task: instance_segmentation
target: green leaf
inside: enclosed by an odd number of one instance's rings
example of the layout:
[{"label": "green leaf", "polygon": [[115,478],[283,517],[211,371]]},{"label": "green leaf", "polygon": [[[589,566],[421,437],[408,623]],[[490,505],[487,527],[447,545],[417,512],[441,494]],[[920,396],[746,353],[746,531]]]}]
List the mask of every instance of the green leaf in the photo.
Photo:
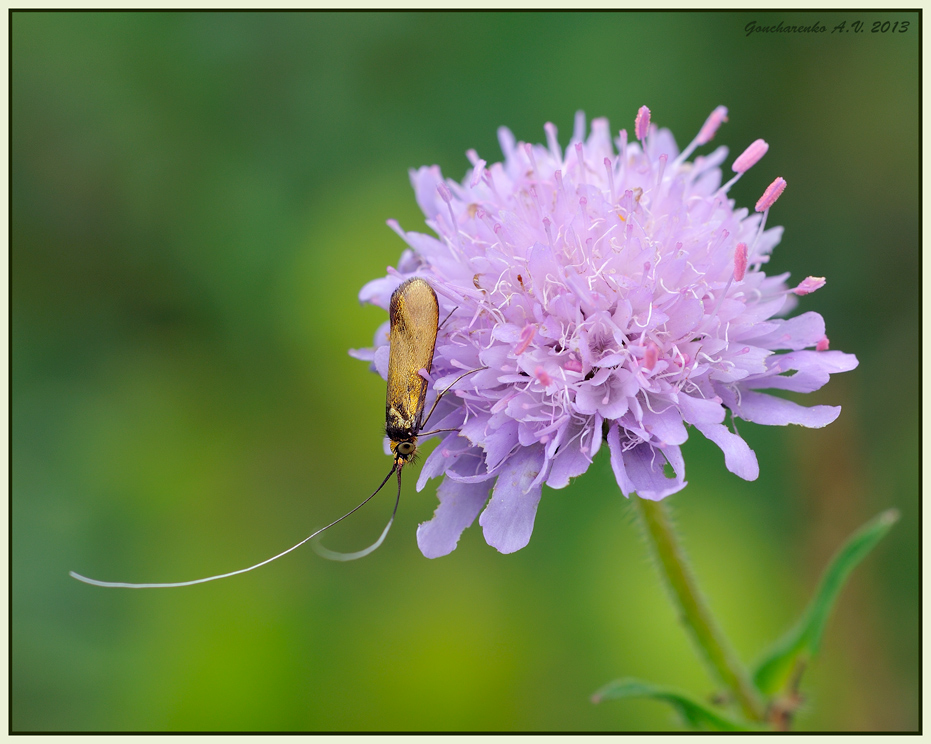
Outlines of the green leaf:
[{"label": "green leaf", "polygon": [[891,509],[882,513],[852,534],[834,557],[823,575],[814,597],[796,625],[781,638],[758,664],[754,673],[754,682],[765,695],[773,695],[787,687],[800,673],[818,650],[825,625],[840,592],[854,567],[871,551],[899,518],[898,510]]},{"label": "green leaf", "polygon": [[624,678],[609,683],[597,691],[592,697],[592,702],[597,703],[607,699],[636,698],[651,698],[669,703],[683,718],[689,727],[696,730],[721,731],[752,731],[757,729],[747,724],[732,721],[687,694],[671,688],[657,685],[630,678]]}]

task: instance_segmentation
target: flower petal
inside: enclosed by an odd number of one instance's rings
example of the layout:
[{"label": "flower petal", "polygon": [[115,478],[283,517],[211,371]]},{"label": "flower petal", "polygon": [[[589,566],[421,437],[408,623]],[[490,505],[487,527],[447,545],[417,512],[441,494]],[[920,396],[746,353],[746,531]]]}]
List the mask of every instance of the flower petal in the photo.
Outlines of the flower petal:
[{"label": "flower petal", "polygon": [[731,472],[748,481],[756,480],[759,475],[759,468],[756,456],[753,451],[742,438],[731,432],[724,424],[696,424],[696,428],[708,439],[718,445],[724,453],[726,466]]},{"label": "flower petal", "polygon": [[739,402],[735,404],[741,418],[756,423],[767,425],[780,425],[795,424],[811,428],[821,428],[833,422],[840,413],[840,406],[817,405],[812,407],[805,407],[788,400],[769,395],[742,390]]},{"label": "flower petal", "polygon": [[797,350],[814,346],[825,334],[825,324],[822,316],[815,312],[807,312],[793,318],[776,320],[777,326],[773,331],[762,336],[756,337],[746,336],[741,340],[752,340],[753,344],[771,349],[790,349]]},{"label": "flower petal", "polygon": [[702,423],[712,424],[721,423],[725,416],[725,410],[720,401],[707,399],[682,394],[678,395],[678,406],[683,418],[687,423],[695,425]]},{"label": "flower petal", "polygon": [[[611,456],[611,463],[619,486],[626,497],[635,491],[642,499],[659,500],[684,488],[687,483],[684,479],[684,461],[678,446],[670,446],[660,449],[645,442],[641,442],[625,449],[620,438],[619,427],[613,426],[609,431],[607,439]],[[675,478],[665,477],[664,466],[667,461],[671,464],[675,472]]]},{"label": "flower petal", "polygon": [[510,458],[498,477],[491,499],[479,519],[487,543],[502,553],[512,553],[526,546],[530,538],[537,508],[541,496],[542,486],[532,487],[533,482],[544,465],[543,447],[524,447]]},{"label": "flower petal", "polygon": [[496,429],[486,433],[484,440],[480,443],[485,451],[487,465],[490,470],[497,467],[509,454],[518,442],[518,431],[519,425],[517,421],[509,419]]},{"label": "flower petal", "polygon": [[627,475],[624,463],[622,445],[620,441],[620,437],[619,426],[615,425],[610,427],[607,437],[609,448],[611,465],[617,482],[624,496],[629,498],[630,494],[635,491],[635,486]]},{"label": "flower petal", "polygon": [[[623,451],[623,457],[626,471],[638,495],[642,498],[650,500],[660,500],[681,490],[687,483],[684,479],[684,462],[679,447],[673,446],[658,448],[646,443],[641,443],[633,448]],[[675,476],[671,478],[665,476],[664,467],[666,461],[673,466]]]},{"label": "flower petal", "polygon": [[557,489],[563,488],[569,484],[570,478],[580,475],[586,471],[591,463],[591,456],[581,450],[581,446],[585,437],[584,431],[577,427],[572,427],[566,434],[571,437],[569,442],[560,447],[554,459],[546,482],[548,486]]},{"label": "flower petal", "polygon": [[419,525],[417,532],[418,546],[425,557],[434,558],[449,554],[455,549],[462,532],[467,527],[471,525],[487,500],[491,485],[490,480],[474,483],[464,483],[446,478],[437,489],[439,504],[432,519]]},{"label": "flower petal", "polygon": [[682,415],[674,405],[655,402],[654,405],[666,405],[665,411],[661,409],[655,412],[645,408],[643,412],[643,425],[651,434],[654,442],[669,445],[678,445],[683,443],[688,439],[688,434],[683,422]]},{"label": "flower petal", "polygon": [[416,487],[417,492],[421,491],[430,479],[441,475],[450,470],[462,454],[473,447],[465,437],[459,436],[458,432],[453,432],[444,438],[429,455],[420,470]]},{"label": "flower petal", "polygon": [[[803,350],[775,356],[767,375],[746,379],[743,384],[746,388],[757,389],[782,389],[805,393],[817,390],[829,381],[830,374],[852,370],[857,367],[858,361],[855,355],[836,351],[817,351]],[[781,374],[790,371],[796,371],[791,375]]]},{"label": "flower petal", "polygon": [[359,293],[359,303],[370,303],[387,310],[389,306],[391,296],[403,280],[395,275],[391,275],[370,281],[363,286]]},{"label": "flower petal", "polygon": [[383,379],[387,379],[389,358],[389,354],[390,350],[388,344],[377,348],[374,353],[373,358],[373,364],[376,371]]},{"label": "flower petal", "polygon": [[443,208],[443,203],[437,193],[437,186],[442,183],[442,174],[438,165],[424,166],[416,170],[409,170],[410,180],[415,192],[415,199],[426,217],[432,221]]}]

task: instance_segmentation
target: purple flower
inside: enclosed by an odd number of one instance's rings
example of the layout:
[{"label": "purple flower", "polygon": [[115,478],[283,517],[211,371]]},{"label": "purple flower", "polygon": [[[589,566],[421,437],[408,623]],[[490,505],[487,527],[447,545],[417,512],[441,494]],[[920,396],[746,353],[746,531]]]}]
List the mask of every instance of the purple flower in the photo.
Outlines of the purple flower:
[{"label": "purple flower", "polygon": [[[440,403],[427,429],[451,429],[424,463],[416,488],[442,474],[435,516],[417,529],[418,544],[427,558],[448,554],[478,515],[487,543],[507,554],[528,543],[543,484],[559,489],[586,471],[605,440],[620,491],[657,501],[687,485],[681,447],[691,426],[722,449],[727,469],[748,481],[758,477],[756,454],[725,420],[727,415],[763,424],[823,427],[838,416],[840,408],[822,405],[807,408],[763,390],[817,391],[832,374],[855,368],[855,356],[828,349],[823,318],[813,311],[785,319],[798,297],[822,286],[824,279],[809,278],[790,290],[786,274],[767,276],[762,269],[782,235],[782,227],[765,228],[767,213],[786,185],[778,178],[757,204],[761,214],[737,207],[726,195],[731,185],[764,156],[769,145],[758,139],[734,162],[735,177],[721,186],[725,146],[689,161],[692,150],[710,140],[728,112],[719,106],[682,154],[669,131],[652,124],[646,106],[637,113],[634,143],[623,129],[613,144],[606,119],[594,119],[587,140],[584,114],[578,113],[568,149],[559,146],[555,126],[546,124],[546,146],[516,142],[508,128],[498,130],[505,161],[491,165],[469,150],[472,167],[461,184],[443,178],[437,165],[410,172],[416,198],[437,238],[391,226],[408,245],[396,269],[364,286],[359,299],[387,309],[392,290],[412,275],[426,278],[438,293],[441,319],[452,313],[439,330],[430,387],[436,394],[466,371],[482,368],[458,381]],[[387,376],[387,321],[376,335],[375,348],[352,352]]]}]

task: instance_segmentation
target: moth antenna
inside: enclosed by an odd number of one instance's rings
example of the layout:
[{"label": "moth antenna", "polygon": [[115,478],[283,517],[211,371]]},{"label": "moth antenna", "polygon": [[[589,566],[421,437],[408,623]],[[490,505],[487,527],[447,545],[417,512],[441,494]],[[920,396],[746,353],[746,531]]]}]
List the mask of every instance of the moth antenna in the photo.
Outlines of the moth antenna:
[{"label": "moth antenna", "polygon": [[458,428],[447,428],[443,429],[435,429],[425,432],[421,432],[418,437],[425,437],[440,433],[449,432],[459,432],[462,430]]},{"label": "moth antenna", "polygon": [[[72,571],[68,572],[70,576],[82,582],[93,585],[110,588],[131,588],[135,589],[150,588],[170,588],[188,586],[226,578],[254,570],[276,560],[293,551],[349,516],[366,504],[382,489],[394,472],[398,471],[399,489],[400,496],[400,470],[396,462],[383,481],[373,493],[354,508],[326,526],[318,530],[286,550],[270,558],[249,567],[227,573],[184,582],[160,583],[132,583],[100,581],[83,576]],[[398,507],[396,502],[395,511]]]},{"label": "moth antenna", "polygon": [[437,405],[442,398],[456,383],[465,377],[478,371],[488,369],[487,365],[482,367],[469,370],[459,376],[448,386],[441,392],[437,396],[426,417],[423,421],[422,426],[426,425],[433,413]]},{"label": "moth antenna", "polygon": [[440,324],[439,323],[438,329],[444,327],[445,323],[458,308],[459,306],[457,305],[452,309]]},{"label": "moth antenna", "polygon": [[312,547],[318,555],[326,559],[334,561],[352,561],[366,556],[371,553],[379,547],[386,537],[392,525],[395,518],[399,503],[401,491],[401,469],[397,467],[397,472],[398,488],[396,500],[392,514],[386,526],[378,539],[370,546],[360,551],[343,553],[327,549],[318,542],[312,543]]}]

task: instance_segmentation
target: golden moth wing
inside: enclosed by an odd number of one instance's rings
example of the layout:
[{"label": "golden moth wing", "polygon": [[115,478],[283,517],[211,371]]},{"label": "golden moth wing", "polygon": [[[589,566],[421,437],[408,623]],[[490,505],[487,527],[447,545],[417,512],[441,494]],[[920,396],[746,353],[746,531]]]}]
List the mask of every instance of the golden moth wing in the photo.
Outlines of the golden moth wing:
[{"label": "golden moth wing", "polygon": [[393,294],[390,303],[389,363],[388,368],[386,409],[388,434],[393,439],[392,432],[396,432],[398,436],[409,436],[415,434],[421,423],[428,382],[418,373],[420,369],[431,370],[436,340],[439,310],[435,292],[425,280],[415,277],[402,283]]}]

